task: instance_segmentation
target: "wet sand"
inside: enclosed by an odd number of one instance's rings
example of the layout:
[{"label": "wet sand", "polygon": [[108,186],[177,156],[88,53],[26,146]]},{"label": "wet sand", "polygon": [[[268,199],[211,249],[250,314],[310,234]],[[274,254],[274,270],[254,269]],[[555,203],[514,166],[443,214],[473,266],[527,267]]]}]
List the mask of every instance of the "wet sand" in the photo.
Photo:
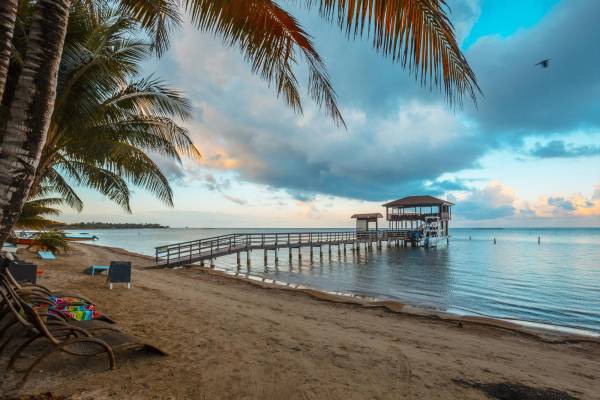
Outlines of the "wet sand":
[{"label": "wet sand", "polygon": [[[171,270],[147,269],[154,264],[151,258],[116,249],[74,244],[68,254],[56,260],[43,262],[30,253],[22,253],[21,257],[34,260],[45,270],[40,283],[55,289],[76,291],[93,300],[125,330],[143,338],[169,352],[167,357],[123,359],[117,371],[108,371],[102,363],[90,366],[92,373],[69,369],[37,372],[22,393],[50,393],[80,399],[366,399],[494,399],[484,392],[487,384],[523,385],[528,388],[550,388],[579,399],[600,399],[600,340],[530,329],[491,319],[454,317],[440,313],[432,313],[391,302],[372,303],[310,291],[300,291],[245,281],[198,268]],[[131,260],[134,266],[132,290],[118,285],[112,291],[105,287],[105,277],[84,275],[82,270],[91,265],[107,265],[111,260]],[[8,392],[10,378],[0,384],[0,394],[16,395]]]}]

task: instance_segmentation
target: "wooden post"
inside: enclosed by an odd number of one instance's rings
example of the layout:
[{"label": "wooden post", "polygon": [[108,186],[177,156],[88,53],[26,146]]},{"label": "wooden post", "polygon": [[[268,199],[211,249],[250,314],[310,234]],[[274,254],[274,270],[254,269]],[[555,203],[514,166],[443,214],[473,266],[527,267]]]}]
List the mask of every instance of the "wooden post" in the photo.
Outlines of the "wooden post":
[{"label": "wooden post", "polygon": [[247,267],[249,268],[251,265],[251,259],[249,253],[250,255],[250,251],[248,250],[246,251],[247,255]]},{"label": "wooden post", "polygon": [[264,265],[267,266],[267,251],[268,250],[264,249]]},{"label": "wooden post", "polygon": [[274,251],[275,251],[275,264],[278,264],[279,259],[278,258],[278,253],[277,246]]},{"label": "wooden post", "polygon": [[292,261],[292,249],[290,246],[289,251],[289,262],[291,265]]},{"label": "wooden post", "polygon": [[312,264],[313,260],[313,247],[311,243],[310,248],[310,261]]},{"label": "wooden post", "polygon": [[237,262],[237,263],[238,268],[241,264],[241,259],[239,250],[236,254]]}]

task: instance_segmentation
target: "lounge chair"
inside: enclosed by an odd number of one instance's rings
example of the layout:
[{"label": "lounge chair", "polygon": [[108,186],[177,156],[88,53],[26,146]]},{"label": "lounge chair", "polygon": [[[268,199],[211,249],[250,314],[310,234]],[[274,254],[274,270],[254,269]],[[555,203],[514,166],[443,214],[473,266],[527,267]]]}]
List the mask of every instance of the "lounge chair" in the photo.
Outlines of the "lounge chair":
[{"label": "lounge chair", "polygon": [[10,261],[8,264],[7,269],[15,280],[20,283],[29,283],[33,285],[37,283],[38,268],[36,264],[26,262],[16,261]]},{"label": "lounge chair", "polygon": [[[16,360],[26,348],[39,339],[44,339],[50,344],[50,348],[43,351],[26,370],[21,382],[21,387],[25,384],[34,369],[45,359],[58,351],[77,356],[93,356],[103,353],[107,353],[111,370],[116,368],[116,357],[111,346],[103,340],[96,337],[86,329],[72,325],[58,316],[49,314],[33,307],[26,302],[22,301],[10,287],[4,284],[0,291],[0,296],[10,311],[17,324],[13,323],[10,327],[18,327],[21,332],[20,337],[26,340],[12,354],[8,366],[13,367]],[[19,336],[14,334],[9,336],[3,344],[3,348],[7,348],[7,343]]]},{"label": "lounge chair", "polygon": [[[6,262],[0,262],[0,340],[5,339],[0,345],[0,353],[5,349],[15,349],[10,357],[8,367],[13,368],[17,360],[25,350],[29,349],[34,342],[41,340],[49,344],[49,348],[38,354],[34,361],[26,370],[21,382],[22,387],[36,367],[49,356],[58,351],[77,356],[94,356],[104,353],[108,354],[111,369],[116,368],[116,358],[115,353],[130,350],[140,350],[161,355],[167,355],[162,350],[146,343],[140,339],[123,332],[115,326],[99,320],[81,321],[73,321],[59,314],[50,313],[43,306],[48,306],[46,295],[48,289],[32,290],[30,285],[26,288],[22,287],[12,278]],[[24,340],[19,346],[8,346],[14,340]],[[28,296],[21,297],[22,292]]]},{"label": "lounge chair", "polygon": [[107,271],[109,270],[110,266],[102,265],[92,265],[84,270],[84,274],[85,273],[93,276],[104,271],[108,272]]},{"label": "lounge chair", "polygon": [[131,262],[117,261],[111,261],[107,276],[107,284],[111,290],[114,283],[126,283],[128,288],[132,287],[131,286]]},{"label": "lounge chair", "polygon": [[52,251],[38,251],[37,253],[40,258],[44,260],[55,260],[56,258],[56,257]]},{"label": "lounge chair", "polygon": [[17,247],[15,244],[8,242],[4,242],[0,249],[1,252],[11,253],[13,254],[17,252]]}]

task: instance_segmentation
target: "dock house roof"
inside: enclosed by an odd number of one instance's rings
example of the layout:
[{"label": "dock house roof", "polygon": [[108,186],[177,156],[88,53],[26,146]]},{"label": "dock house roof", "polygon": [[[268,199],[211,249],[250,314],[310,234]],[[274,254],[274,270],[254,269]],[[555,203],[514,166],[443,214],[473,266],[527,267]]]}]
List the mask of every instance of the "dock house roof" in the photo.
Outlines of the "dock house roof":
[{"label": "dock house roof", "polygon": [[428,195],[421,195],[419,196],[409,196],[383,204],[383,207],[403,207],[426,206],[453,205],[453,203]]},{"label": "dock house roof", "polygon": [[374,219],[381,218],[384,216],[380,213],[364,213],[362,214],[355,214],[351,216],[351,218],[360,219]]}]

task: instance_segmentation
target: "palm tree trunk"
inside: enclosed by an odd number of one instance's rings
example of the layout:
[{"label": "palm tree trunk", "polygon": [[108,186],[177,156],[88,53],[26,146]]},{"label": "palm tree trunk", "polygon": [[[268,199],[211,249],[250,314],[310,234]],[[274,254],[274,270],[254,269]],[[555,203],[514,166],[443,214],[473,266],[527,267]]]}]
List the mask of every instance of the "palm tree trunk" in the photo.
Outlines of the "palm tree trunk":
[{"label": "palm tree trunk", "polygon": [[12,45],[12,40],[18,8],[18,0],[2,0],[0,3],[0,101],[2,98],[7,77]]},{"label": "palm tree trunk", "polygon": [[58,71],[66,32],[71,0],[39,0],[35,9],[29,35],[28,46],[24,58],[23,69],[19,77],[6,126],[0,136],[0,244],[6,239],[19,216],[32,184],[46,138],[55,101]]}]

